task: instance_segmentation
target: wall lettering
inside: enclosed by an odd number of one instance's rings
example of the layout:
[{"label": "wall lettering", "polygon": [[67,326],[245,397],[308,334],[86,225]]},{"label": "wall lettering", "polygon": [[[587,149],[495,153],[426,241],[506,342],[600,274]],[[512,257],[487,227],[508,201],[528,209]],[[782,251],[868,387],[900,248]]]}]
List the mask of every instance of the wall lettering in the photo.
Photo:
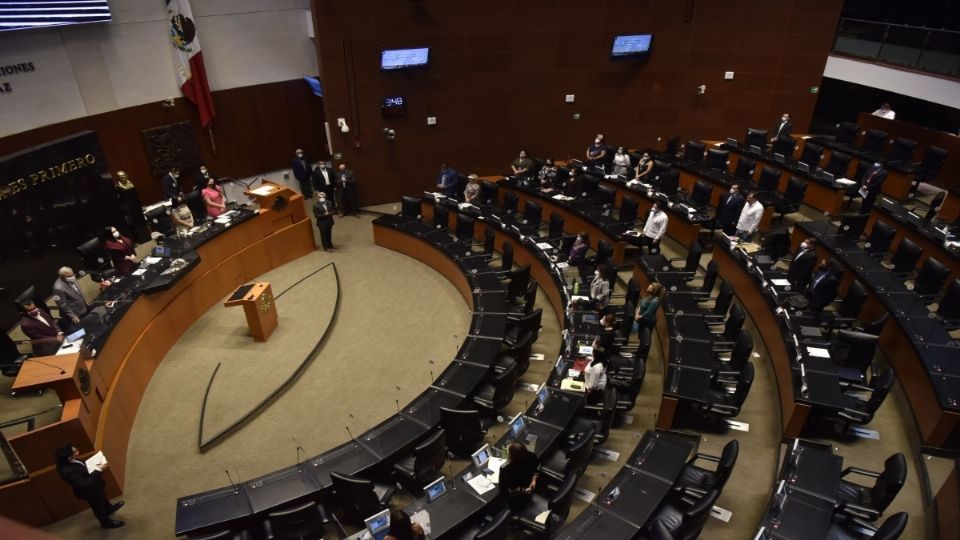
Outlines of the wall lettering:
[{"label": "wall lettering", "polygon": [[0,186],[0,200],[2,200],[41,184],[82,168],[93,166],[96,162],[96,157],[92,154],[88,153],[81,157],[65,161],[47,168],[36,171],[15,180],[4,185]]},{"label": "wall lettering", "polygon": [[[23,62],[23,63],[7,65],[0,65],[0,76],[9,76],[32,72],[36,70],[35,66],[33,62]],[[0,80],[0,95],[12,93],[13,89],[11,83],[7,81]]]}]

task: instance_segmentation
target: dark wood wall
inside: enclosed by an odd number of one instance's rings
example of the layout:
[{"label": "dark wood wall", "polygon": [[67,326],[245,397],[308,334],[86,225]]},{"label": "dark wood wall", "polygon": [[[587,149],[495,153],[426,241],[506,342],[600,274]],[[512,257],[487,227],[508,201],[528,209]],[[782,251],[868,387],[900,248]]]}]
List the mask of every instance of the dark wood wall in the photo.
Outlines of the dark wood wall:
[{"label": "dark wood wall", "polygon": [[[213,151],[207,131],[200,128],[195,109],[185,98],[177,98],[173,108],[163,108],[160,103],[152,103],[46,126],[0,139],[0,156],[12,153],[80,131],[91,130],[97,133],[112,172],[125,170],[137,186],[141,201],[145,204],[159,200],[161,193],[159,183],[151,174],[141,132],[145,129],[190,120],[196,127],[198,144],[203,158],[210,170],[222,177],[243,177],[288,167],[296,147],[303,147],[310,156],[326,156],[326,142],[322,99],[313,95],[306,83],[298,79],[287,81],[213,92],[213,99],[217,114],[213,126],[217,152]],[[188,177],[191,187],[196,169],[182,172],[181,183]]]},{"label": "dark wood wall", "polygon": [[[750,127],[770,128],[784,110],[793,113],[797,130],[806,131],[816,99],[809,87],[819,86],[841,7],[842,0],[499,0],[342,1],[313,0],[317,47],[325,93],[325,109],[333,128],[337,117],[348,118],[351,134],[332,133],[333,147],[359,176],[361,204],[390,201],[430,185],[442,160],[462,172],[503,173],[522,147],[535,156],[551,155],[558,159],[581,155],[596,132],[604,133],[609,143],[636,147],[659,144],[673,136],[706,138],[739,137]],[[380,72],[379,49],[431,46],[430,67],[420,71]],[[654,33],[652,52],[646,61],[610,60],[609,51],[615,34]],[[382,119],[379,108],[383,96],[402,95],[409,101],[407,117]],[[396,141],[385,140],[383,127],[396,129]],[[426,116],[438,116],[437,126],[426,126]],[[575,104],[564,104],[563,96],[576,94]],[[695,94],[699,84],[707,84],[706,96]],[[723,80],[724,71],[735,71],[734,81]]]}]

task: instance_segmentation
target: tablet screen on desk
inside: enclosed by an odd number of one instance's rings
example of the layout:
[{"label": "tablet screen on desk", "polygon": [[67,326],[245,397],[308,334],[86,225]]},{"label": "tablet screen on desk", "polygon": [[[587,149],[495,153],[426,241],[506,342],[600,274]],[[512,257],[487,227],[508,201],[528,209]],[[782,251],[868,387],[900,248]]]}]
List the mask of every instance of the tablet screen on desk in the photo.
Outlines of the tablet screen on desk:
[{"label": "tablet screen on desk", "polygon": [[81,339],[85,336],[85,331],[82,327],[76,331],[66,336],[65,340],[72,343]]},{"label": "tablet screen on desk", "polygon": [[425,489],[428,503],[431,503],[435,501],[444,494],[446,493],[447,489],[444,478],[441,477],[426,486]]}]

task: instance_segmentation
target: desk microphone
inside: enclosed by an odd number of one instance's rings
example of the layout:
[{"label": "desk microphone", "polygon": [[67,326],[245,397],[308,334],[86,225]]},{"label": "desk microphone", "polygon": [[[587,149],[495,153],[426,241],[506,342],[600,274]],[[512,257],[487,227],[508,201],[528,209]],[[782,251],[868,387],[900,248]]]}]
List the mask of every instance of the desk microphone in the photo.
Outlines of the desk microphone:
[{"label": "desk microphone", "polygon": [[296,449],[297,451],[297,461],[298,471],[302,470],[301,467],[301,463],[300,454],[301,452],[305,453],[305,451],[300,444],[296,437],[292,437],[292,439],[297,445]]},{"label": "desk microphone", "polygon": [[66,374],[66,371],[62,368],[58,366],[34,359],[29,359],[30,362],[39,364],[59,370],[60,374],[62,375]]},{"label": "desk microphone", "polygon": [[397,412],[400,413],[399,400],[397,399],[395,399],[396,406],[397,408]]},{"label": "desk microphone", "polygon": [[239,493],[239,488],[237,484],[235,483],[230,474],[228,469],[225,469],[225,472],[231,485],[234,489],[234,494]]},{"label": "desk microphone", "polygon": [[351,440],[355,441],[355,437],[353,436],[351,430],[350,432],[349,426],[346,426],[346,430],[347,430],[349,435],[351,439]]},{"label": "desk microphone", "polygon": [[434,375],[432,371],[432,370],[429,371],[430,375],[430,384],[432,385],[435,379]]}]

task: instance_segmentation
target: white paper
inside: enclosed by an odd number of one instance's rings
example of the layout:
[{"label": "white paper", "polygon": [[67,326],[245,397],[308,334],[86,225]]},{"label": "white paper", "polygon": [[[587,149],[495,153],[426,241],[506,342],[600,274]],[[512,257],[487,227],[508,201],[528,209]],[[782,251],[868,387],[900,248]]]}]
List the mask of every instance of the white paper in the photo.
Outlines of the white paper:
[{"label": "white paper", "polygon": [[855,181],[845,178],[841,178],[837,179],[834,180],[838,184],[845,185],[847,186],[855,184]]},{"label": "white paper", "polygon": [[100,451],[95,454],[85,461],[88,473],[92,473],[108,463],[102,451]]},{"label": "white paper", "polygon": [[485,475],[477,475],[466,482],[480,495],[488,492],[496,487]]},{"label": "white paper", "polygon": [[410,516],[412,522],[420,525],[423,529],[425,535],[429,537],[431,532],[429,511],[425,510],[420,510]]},{"label": "white paper", "polygon": [[160,257],[149,256],[144,259],[144,260],[148,265],[152,265],[156,263],[161,261]]},{"label": "white paper", "polygon": [[540,249],[545,250],[550,250],[554,248],[551,244],[544,242],[540,242],[536,244]]},{"label": "white paper", "polygon": [[275,189],[272,185],[265,184],[251,191],[253,193],[257,195],[264,196],[271,194]]},{"label": "white paper", "polygon": [[491,456],[487,464],[487,468],[490,469],[492,474],[488,475],[488,479],[495,484],[499,484],[499,475],[500,469],[506,461],[504,459]]},{"label": "white paper", "polygon": [[548,517],[551,511],[550,510],[546,510],[536,516],[534,521],[541,524],[545,524]]},{"label": "white paper", "polygon": [[829,358],[829,350],[821,348],[807,346],[807,351],[811,356],[821,358]]},{"label": "white paper", "polygon": [[71,354],[79,352],[84,340],[80,339],[73,342],[68,342],[64,340],[55,355],[64,355]]},{"label": "white paper", "polygon": [[146,271],[146,269],[139,269],[137,270],[133,271],[131,275],[136,276],[138,276],[143,275]]},{"label": "white paper", "polygon": [[590,300],[588,296],[575,295],[571,297],[571,300],[575,302],[579,301],[582,302],[587,302]]},{"label": "white paper", "polygon": [[782,287],[789,286],[790,284],[789,280],[780,278],[775,278],[770,280],[775,286],[779,286]]}]

